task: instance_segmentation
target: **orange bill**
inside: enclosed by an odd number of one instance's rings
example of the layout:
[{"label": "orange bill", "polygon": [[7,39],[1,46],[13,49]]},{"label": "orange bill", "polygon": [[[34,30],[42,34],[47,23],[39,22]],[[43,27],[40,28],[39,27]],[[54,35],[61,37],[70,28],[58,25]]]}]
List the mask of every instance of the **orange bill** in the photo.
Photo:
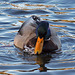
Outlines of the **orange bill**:
[{"label": "orange bill", "polygon": [[39,37],[38,37],[35,48],[34,53],[37,54],[41,54],[43,47],[44,39]]}]

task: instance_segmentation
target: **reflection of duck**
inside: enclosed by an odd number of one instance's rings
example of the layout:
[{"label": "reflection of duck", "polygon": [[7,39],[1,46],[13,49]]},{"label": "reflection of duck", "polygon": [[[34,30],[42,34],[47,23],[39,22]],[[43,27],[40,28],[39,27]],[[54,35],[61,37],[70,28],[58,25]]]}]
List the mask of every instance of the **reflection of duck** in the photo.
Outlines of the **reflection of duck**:
[{"label": "reflection of duck", "polygon": [[47,67],[45,67],[45,64],[49,63],[50,59],[52,58],[51,55],[40,55],[35,58],[36,64],[37,64],[41,67],[37,69],[41,72],[46,71],[47,71]]},{"label": "reflection of duck", "polygon": [[[35,55],[30,55],[26,53],[24,53],[24,55],[22,59],[25,61],[26,59],[27,63],[23,63],[27,65],[28,62],[28,66],[30,64],[31,65],[33,69],[29,70],[26,70],[26,72],[32,72],[36,70],[39,70],[41,72],[46,72],[48,69],[45,65],[49,63],[52,58],[52,55],[56,53],[51,54],[47,54]],[[36,66],[38,67],[35,67],[35,70],[32,65],[40,65],[38,66],[40,67]],[[25,71],[25,70],[24,69],[24,71]]]},{"label": "reflection of duck", "polygon": [[15,38],[14,41],[15,46],[19,48],[24,49],[24,47],[25,45],[31,48],[31,47],[35,47],[34,53],[37,54],[41,54],[43,52],[50,52],[61,48],[61,43],[55,31],[54,32],[54,28],[53,30],[50,26],[49,28],[49,23],[46,21],[40,21],[40,18],[36,16],[34,16],[30,17],[27,21],[25,21],[18,32],[18,33]]},{"label": "reflection of duck", "polygon": [[[52,69],[50,68],[51,64],[53,64],[54,61],[52,62],[51,59],[57,58],[58,55],[62,53],[60,51],[58,53],[57,52],[51,53],[48,54],[48,53],[45,53],[45,54],[40,54],[40,55],[31,55],[27,53],[22,53],[22,51],[17,51],[18,52],[18,58],[22,59],[22,60],[24,60],[24,63],[21,63],[24,64],[24,66],[26,65],[26,67],[24,67],[25,68],[25,70],[22,69],[22,70],[18,70],[22,72],[33,72],[37,70],[41,72],[45,72],[49,70],[51,71],[51,70],[55,70],[55,69]],[[35,68],[33,68],[33,64]],[[30,69],[28,69],[28,66]],[[48,64],[48,67],[47,67]],[[29,66],[29,65],[31,65]],[[17,49],[18,50],[18,49]],[[30,66],[31,66],[31,67]],[[27,69],[26,69],[27,68]]]}]

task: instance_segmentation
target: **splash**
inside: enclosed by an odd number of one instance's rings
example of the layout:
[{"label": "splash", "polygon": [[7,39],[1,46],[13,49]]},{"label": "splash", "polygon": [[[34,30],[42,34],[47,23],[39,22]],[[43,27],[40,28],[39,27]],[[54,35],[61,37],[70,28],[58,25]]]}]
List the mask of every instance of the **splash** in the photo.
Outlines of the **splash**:
[{"label": "splash", "polygon": [[34,48],[32,47],[30,48],[25,45],[24,48],[26,48],[22,51],[25,52],[29,54],[34,54]]}]

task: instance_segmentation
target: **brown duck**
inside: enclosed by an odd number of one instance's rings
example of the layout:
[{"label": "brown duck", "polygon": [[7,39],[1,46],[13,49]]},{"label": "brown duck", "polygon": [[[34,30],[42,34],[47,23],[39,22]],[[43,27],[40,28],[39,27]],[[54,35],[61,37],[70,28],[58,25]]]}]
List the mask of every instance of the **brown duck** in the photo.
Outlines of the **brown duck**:
[{"label": "brown duck", "polygon": [[54,51],[60,49],[61,49],[61,43],[59,38],[54,29],[50,27],[48,22],[46,21],[40,21],[40,18],[36,16],[32,16],[29,18],[23,23],[16,36],[15,35],[14,44],[15,46],[21,49],[25,49],[24,48],[25,45],[30,48],[35,47],[34,52],[36,54],[41,54],[43,52],[49,52]]}]

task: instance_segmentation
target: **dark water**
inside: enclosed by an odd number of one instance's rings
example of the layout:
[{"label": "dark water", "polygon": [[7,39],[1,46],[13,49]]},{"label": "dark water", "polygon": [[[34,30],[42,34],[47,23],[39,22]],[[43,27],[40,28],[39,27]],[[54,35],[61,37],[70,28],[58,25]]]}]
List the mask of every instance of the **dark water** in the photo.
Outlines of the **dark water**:
[{"label": "dark water", "polygon": [[[35,75],[33,74],[40,75],[38,74],[43,75],[75,75],[75,0],[0,0],[0,75],[2,74],[4,75],[8,74],[11,75]],[[45,20],[49,21],[51,26],[56,30],[61,40],[62,44],[62,48],[60,52],[52,54],[47,55],[41,55],[37,56],[35,55],[31,55],[25,54],[16,49],[13,44],[14,38],[17,32],[21,25],[26,19],[27,18],[31,16],[32,15],[36,15]]]}]

